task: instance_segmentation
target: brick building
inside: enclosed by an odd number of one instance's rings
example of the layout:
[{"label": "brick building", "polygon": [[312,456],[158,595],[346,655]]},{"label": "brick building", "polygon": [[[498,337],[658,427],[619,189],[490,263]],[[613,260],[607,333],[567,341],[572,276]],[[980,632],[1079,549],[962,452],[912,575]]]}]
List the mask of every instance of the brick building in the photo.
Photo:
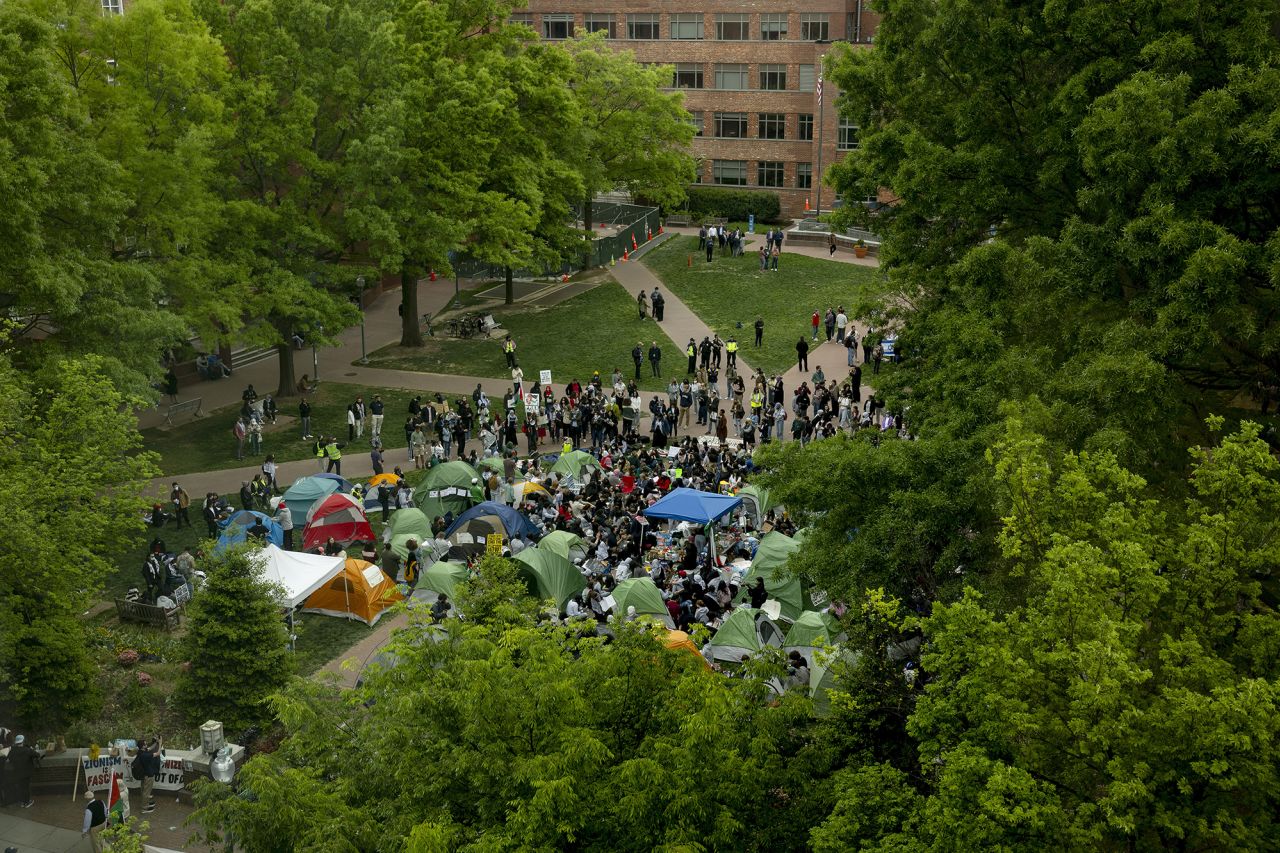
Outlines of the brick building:
[{"label": "brick building", "polygon": [[[830,81],[824,81],[821,107],[816,90],[824,56],[834,40],[869,46],[878,18],[863,0],[812,0],[790,8],[761,2],[638,0],[626,5],[597,0],[531,0],[528,9],[512,16],[549,40],[568,38],[578,32],[604,31],[622,49],[632,50],[640,62],[674,65],[672,86],[685,92],[685,104],[699,129],[693,151],[700,160],[699,184],[777,191],[785,215],[802,215],[806,202],[816,208],[819,174],[857,144],[857,129],[840,121],[835,108],[837,93]],[[823,208],[831,208],[834,191],[823,187]]]}]

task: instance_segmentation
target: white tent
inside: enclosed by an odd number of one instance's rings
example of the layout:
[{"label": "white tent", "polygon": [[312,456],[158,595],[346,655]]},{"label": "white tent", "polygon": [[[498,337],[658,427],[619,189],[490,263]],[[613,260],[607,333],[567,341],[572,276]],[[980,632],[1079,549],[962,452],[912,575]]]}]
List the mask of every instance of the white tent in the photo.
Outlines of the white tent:
[{"label": "white tent", "polygon": [[255,555],[263,569],[265,579],[284,588],[284,603],[291,609],[301,604],[315,591],[344,570],[345,558],[337,556],[328,556],[297,552],[286,551],[273,544],[269,544]]}]

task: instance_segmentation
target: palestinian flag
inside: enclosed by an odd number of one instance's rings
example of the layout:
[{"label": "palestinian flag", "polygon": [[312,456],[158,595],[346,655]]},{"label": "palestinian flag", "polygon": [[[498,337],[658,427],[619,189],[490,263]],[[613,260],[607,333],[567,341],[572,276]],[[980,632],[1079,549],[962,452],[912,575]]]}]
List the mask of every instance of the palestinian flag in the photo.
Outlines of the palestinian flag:
[{"label": "palestinian flag", "polygon": [[129,818],[129,812],[128,793],[119,776],[113,773],[108,802],[108,823],[113,824],[122,824]]}]

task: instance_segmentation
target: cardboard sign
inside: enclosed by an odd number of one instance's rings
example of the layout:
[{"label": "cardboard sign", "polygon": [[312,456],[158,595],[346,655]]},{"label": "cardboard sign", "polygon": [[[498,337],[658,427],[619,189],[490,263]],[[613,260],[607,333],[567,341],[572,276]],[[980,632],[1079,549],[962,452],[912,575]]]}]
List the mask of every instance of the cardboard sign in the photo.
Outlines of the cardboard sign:
[{"label": "cardboard sign", "polygon": [[552,384],[552,372],[549,370],[541,370],[539,384],[544,386]]},{"label": "cardboard sign", "polygon": [[524,395],[524,401],[526,413],[539,413],[541,400],[539,393],[531,392]]}]

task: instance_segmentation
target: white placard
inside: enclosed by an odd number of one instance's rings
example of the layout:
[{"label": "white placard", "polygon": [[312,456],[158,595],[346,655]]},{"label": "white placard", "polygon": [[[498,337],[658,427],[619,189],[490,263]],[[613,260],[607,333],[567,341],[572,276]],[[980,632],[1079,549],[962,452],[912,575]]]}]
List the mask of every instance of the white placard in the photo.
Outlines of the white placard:
[{"label": "white placard", "polygon": [[544,386],[552,384],[552,372],[549,370],[542,370],[541,369],[539,383]]}]

